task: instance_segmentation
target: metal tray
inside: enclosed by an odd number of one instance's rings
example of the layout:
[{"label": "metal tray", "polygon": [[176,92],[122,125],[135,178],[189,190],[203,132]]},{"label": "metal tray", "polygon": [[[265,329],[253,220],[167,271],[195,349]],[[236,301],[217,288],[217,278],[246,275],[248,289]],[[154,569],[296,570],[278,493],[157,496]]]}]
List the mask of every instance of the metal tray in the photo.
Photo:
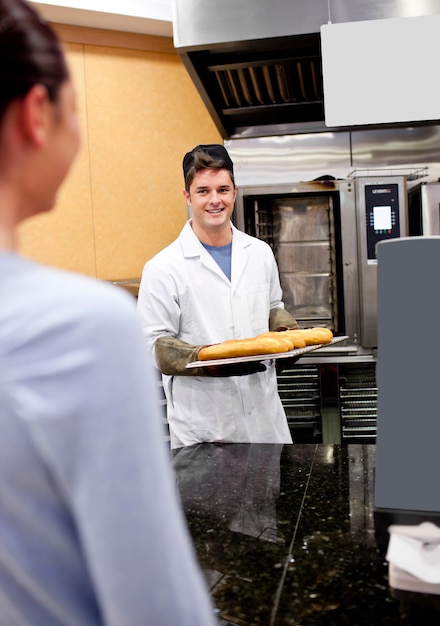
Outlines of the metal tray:
[{"label": "metal tray", "polygon": [[227,365],[266,360],[289,358],[300,356],[305,353],[343,341],[349,338],[349,336],[338,336],[333,338],[331,342],[307,346],[303,348],[298,348],[287,352],[279,353],[273,353],[257,355],[225,358],[199,361],[190,362],[185,367],[189,369],[199,367],[205,367],[215,365]]}]

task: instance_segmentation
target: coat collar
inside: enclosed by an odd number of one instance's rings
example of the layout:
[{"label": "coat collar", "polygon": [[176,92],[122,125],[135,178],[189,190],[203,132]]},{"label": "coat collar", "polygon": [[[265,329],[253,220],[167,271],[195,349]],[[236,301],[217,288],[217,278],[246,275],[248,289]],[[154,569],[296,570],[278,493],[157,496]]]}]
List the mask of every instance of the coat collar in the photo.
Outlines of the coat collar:
[{"label": "coat collar", "polygon": [[[206,251],[191,227],[191,220],[188,220],[181,232],[180,238],[183,251],[185,257],[199,256]],[[233,254],[239,249],[247,248],[251,242],[250,238],[241,231],[236,228],[231,221],[230,225],[233,233],[232,240],[232,246]]]},{"label": "coat collar", "polygon": [[[180,240],[184,256],[185,258],[195,257],[200,257],[201,263],[211,270],[220,275],[227,281],[227,279],[217,264],[207,250],[205,249],[192,229],[190,220],[189,219],[181,231]],[[236,285],[247,262],[247,253],[246,249],[251,245],[252,239],[234,226],[231,221],[232,237],[232,267],[231,286]]]}]

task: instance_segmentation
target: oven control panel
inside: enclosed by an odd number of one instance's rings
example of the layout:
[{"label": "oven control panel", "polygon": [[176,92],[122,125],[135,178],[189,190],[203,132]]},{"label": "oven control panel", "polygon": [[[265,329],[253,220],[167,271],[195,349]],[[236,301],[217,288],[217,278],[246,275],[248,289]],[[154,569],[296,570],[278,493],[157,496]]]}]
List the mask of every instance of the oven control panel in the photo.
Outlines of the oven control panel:
[{"label": "oven control panel", "polygon": [[389,184],[365,184],[365,203],[366,223],[367,245],[367,255],[368,263],[376,263],[376,244],[380,241],[400,237],[399,208],[399,184],[391,183]]}]

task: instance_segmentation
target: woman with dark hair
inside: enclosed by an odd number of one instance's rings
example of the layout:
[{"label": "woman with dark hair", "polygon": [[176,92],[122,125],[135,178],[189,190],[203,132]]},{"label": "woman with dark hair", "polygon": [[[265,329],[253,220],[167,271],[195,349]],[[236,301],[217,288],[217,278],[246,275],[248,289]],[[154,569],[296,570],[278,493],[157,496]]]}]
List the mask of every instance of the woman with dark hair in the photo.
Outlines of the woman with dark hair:
[{"label": "woman with dark hair", "polygon": [[78,275],[46,267],[19,256],[15,231],[22,220],[52,208],[59,188],[77,152],[80,140],[74,89],[58,38],[32,7],[22,0],[0,0],[0,484],[0,624],[6,626],[104,625],[121,626],[209,626],[214,623],[211,606],[178,503],[169,458],[161,428],[161,416],[155,378],[147,358],[132,296],[115,287]]}]

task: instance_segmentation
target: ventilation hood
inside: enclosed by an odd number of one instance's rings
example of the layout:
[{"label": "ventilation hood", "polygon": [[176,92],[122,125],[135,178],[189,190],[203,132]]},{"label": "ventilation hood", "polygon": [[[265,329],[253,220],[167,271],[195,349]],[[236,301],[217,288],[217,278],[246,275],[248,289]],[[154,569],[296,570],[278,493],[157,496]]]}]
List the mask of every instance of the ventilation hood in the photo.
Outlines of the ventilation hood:
[{"label": "ventilation hood", "polygon": [[363,0],[224,0],[173,0],[173,29],[174,45],[220,133],[224,139],[239,137],[264,136],[329,130],[324,123],[324,112],[320,33],[321,25],[332,23],[438,13],[439,0],[376,0],[370,3]]},{"label": "ventilation hood", "polygon": [[228,137],[241,132],[248,127],[261,127],[295,122],[299,125],[321,124],[324,118],[320,47],[319,35],[313,34],[308,36],[255,41],[237,44],[231,49],[220,48],[207,51],[195,51],[189,52],[185,63],[210,113],[223,136]]}]

